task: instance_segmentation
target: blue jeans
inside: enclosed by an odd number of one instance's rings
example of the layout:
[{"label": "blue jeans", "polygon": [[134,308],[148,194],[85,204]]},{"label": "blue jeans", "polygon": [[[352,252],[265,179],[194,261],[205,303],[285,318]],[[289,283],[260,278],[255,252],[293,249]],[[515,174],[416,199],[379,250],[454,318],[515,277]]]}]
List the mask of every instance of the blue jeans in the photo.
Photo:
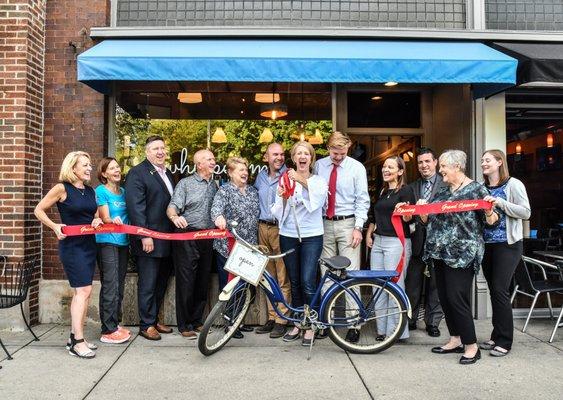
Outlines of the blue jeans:
[{"label": "blue jeans", "polygon": [[282,253],[294,248],[294,252],[285,256],[284,261],[291,285],[292,305],[294,308],[301,307],[305,304],[311,305],[317,286],[317,269],[318,263],[323,247],[323,235],[302,238],[302,242],[297,238],[293,238],[280,235],[280,246]]}]

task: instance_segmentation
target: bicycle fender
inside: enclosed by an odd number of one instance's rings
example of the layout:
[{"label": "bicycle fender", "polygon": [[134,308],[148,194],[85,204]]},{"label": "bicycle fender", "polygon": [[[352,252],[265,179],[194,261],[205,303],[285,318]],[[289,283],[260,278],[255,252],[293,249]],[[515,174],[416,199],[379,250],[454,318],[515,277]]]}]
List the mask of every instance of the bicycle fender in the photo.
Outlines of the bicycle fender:
[{"label": "bicycle fender", "polygon": [[219,295],[219,300],[222,301],[227,301],[229,300],[231,296],[233,291],[240,281],[240,277],[236,276],[236,277],[227,283]]},{"label": "bicycle fender", "polygon": [[[407,308],[407,315],[410,320],[412,317],[412,311],[410,302],[405,292],[398,284],[391,281],[387,281],[386,286],[390,287],[403,301]],[[333,284],[325,293],[322,298],[322,302],[320,308],[319,314],[320,316],[324,315],[325,309],[328,306],[327,301],[333,294],[336,291],[341,288],[337,284]],[[352,283],[359,280],[356,278],[349,278],[345,280],[340,282],[343,286],[347,286]],[[376,279],[377,282],[383,284],[384,282],[378,279]]]}]

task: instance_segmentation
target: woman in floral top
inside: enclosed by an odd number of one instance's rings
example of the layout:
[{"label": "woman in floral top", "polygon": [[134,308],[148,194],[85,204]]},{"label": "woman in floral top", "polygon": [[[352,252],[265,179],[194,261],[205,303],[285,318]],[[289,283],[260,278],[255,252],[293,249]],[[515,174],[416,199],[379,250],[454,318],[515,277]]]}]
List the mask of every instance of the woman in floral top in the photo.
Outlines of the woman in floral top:
[{"label": "woman in floral top", "polygon": [[[258,244],[258,228],[259,206],[258,192],[254,187],[248,184],[248,160],[238,157],[230,157],[227,161],[227,170],[230,181],[221,187],[216,194],[213,201],[211,209],[211,217],[218,229],[227,229],[229,224],[234,221],[238,223],[236,230],[240,237],[251,244]],[[229,254],[227,239],[224,239],[215,239],[213,247],[217,254],[217,264],[220,290],[227,284],[227,272],[223,269]]]},{"label": "woman in floral top", "polygon": [[[471,291],[473,279],[478,270],[482,260],[484,251],[483,230],[486,224],[493,225],[498,219],[498,214],[492,210],[488,211],[479,210],[466,212],[437,214],[421,217],[422,221],[427,223],[427,237],[423,259],[427,262],[432,262],[435,269],[438,293],[451,339],[445,345],[432,348],[432,352],[440,354],[455,353],[463,353],[459,364],[473,364],[481,357],[477,343],[471,307]],[[446,186],[439,190],[432,202],[484,199],[488,194],[487,190],[480,184],[465,176],[466,154],[459,150],[447,150],[439,158],[439,171]],[[419,200],[418,204],[424,204],[425,200]]]}]

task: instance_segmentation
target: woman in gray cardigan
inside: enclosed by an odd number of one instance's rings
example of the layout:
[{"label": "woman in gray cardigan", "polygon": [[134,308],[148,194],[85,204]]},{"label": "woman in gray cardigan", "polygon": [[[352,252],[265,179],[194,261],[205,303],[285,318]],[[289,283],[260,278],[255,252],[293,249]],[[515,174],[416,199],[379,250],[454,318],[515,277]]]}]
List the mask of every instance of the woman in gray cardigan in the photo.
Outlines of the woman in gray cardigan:
[{"label": "woman in gray cardigan", "polygon": [[498,223],[484,230],[485,252],[482,264],[483,270],[490,292],[493,312],[492,319],[493,329],[490,339],[480,344],[481,349],[489,350],[492,356],[501,357],[507,355],[511,349],[513,340],[513,320],[509,289],[513,275],[522,255],[523,247],[523,227],[522,220],[530,218],[531,210],[525,187],[522,182],[515,178],[509,176],[506,158],[505,154],[500,150],[486,150],[482,157],[481,164],[485,185],[491,194],[484,199],[493,202],[495,210],[499,215]]}]

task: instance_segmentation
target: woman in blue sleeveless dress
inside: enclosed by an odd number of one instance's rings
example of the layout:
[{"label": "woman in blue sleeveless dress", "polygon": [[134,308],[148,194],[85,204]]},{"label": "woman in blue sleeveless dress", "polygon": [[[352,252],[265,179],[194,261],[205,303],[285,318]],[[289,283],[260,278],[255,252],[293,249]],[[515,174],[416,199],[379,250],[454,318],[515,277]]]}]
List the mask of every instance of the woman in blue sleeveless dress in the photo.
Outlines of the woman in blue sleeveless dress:
[{"label": "woman in blue sleeveless dress", "polygon": [[[62,232],[62,227],[66,225],[89,225],[96,227],[102,224],[102,220],[96,216],[97,207],[94,189],[85,184],[90,180],[92,169],[90,157],[86,152],[76,151],[68,154],[63,161],[59,177],[60,183],[56,184],[38,204],[35,209],[35,215],[44,224],[55,232],[59,241],[59,254],[65,273],[74,292],[71,304],[71,332],[68,346],[69,354],[84,358],[94,358],[96,346],[84,340],[83,327],[91,292],[96,260],[96,243],[93,235],[67,237]],[[53,222],[45,212],[56,203],[62,223]]]}]

